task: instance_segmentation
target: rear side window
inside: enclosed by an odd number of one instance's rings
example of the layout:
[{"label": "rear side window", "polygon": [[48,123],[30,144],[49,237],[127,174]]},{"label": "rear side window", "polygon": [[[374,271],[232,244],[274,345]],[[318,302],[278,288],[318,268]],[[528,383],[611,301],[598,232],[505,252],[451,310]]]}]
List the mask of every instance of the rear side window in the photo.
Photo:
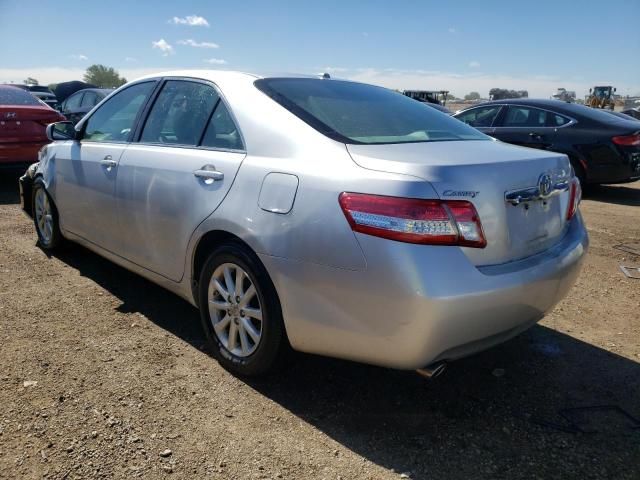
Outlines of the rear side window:
[{"label": "rear side window", "polygon": [[29,92],[15,87],[0,87],[0,105],[15,105],[38,106],[42,106],[41,102]]},{"label": "rear side window", "polygon": [[501,108],[500,104],[491,106],[481,107],[471,109],[456,115],[455,118],[473,127],[491,127]]},{"label": "rear side window", "polygon": [[65,110],[76,109],[80,107],[81,100],[84,94],[84,92],[80,92],[82,93],[77,93],[68,98],[64,103],[64,107],[63,107]]},{"label": "rear side window", "polygon": [[[519,106],[509,106],[505,117],[502,126],[507,127],[544,127],[547,123],[547,111],[541,110],[535,108]],[[552,115],[550,111],[548,115]]]},{"label": "rear side window", "polygon": [[223,102],[220,101],[208,125],[203,138],[202,146],[224,149],[243,150],[244,146],[238,130],[226,106]]},{"label": "rear side window", "polygon": [[146,121],[141,137],[139,142],[154,143],[160,143],[193,146],[198,145],[210,117],[219,100],[219,96],[213,87],[202,83],[176,80],[171,80],[166,82],[156,100]]},{"label": "rear side window", "polygon": [[154,87],[156,82],[144,82],[129,87],[113,96],[99,107],[88,120],[85,126],[83,140],[99,142],[123,142],[128,140],[135,123],[138,114]]},{"label": "rear side window", "polygon": [[396,92],[381,87],[353,82],[310,78],[270,78],[257,80],[255,84],[257,88],[314,128],[330,138],[344,143],[361,144],[413,143],[420,142],[458,140],[487,140],[489,137],[437,110]]},{"label": "rear side window", "polygon": [[558,127],[566,124],[572,121],[568,118],[561,115],[556,114],[552,114],[554,115],[551,115],[552,119],[551,122],[551,126]]},{"label": "rear side window", "polygon": [[97,96],[96,92],[92,91],[88,91],[86,92],[85,92],[81,102],[81,107],[91,107],[95,106],[98,102],[97,101]]}]

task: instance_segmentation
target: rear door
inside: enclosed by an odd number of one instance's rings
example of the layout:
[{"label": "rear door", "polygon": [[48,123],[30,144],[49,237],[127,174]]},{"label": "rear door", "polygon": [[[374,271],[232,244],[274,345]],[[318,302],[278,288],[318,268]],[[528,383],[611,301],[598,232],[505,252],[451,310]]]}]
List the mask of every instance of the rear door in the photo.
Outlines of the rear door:
[{"label": "rear door", "polygon": [[182,79],[172,79],[165,81],[139,133],[139,140],[128,147],[121,159],[118,169],[117,192],[120,229],[123,233],[122,256],[135,263],[178,282],[183,276],[187,244],[197,226],[215,210],[225,197],[245,156],[243,141],[230,112],[214,86],[207,82]]},{"label": "rear door", "polygon": [[81,140],[64,142],[56,145],[55,163],[56,173],[56,200],[63,228],[88,240],[112,252],[118,252],[120,243],[120,237],[115,199],[114,195],[119,161],[122,154],[131,138],[138,117],[151,94],[157,82],[147,81],[130,86],[119,92],[106,102],[81,124]]},{"label": "rear door", "polygon": [[528,106],[512,105],[508,105],[505,112],[498,120],[494,126],[493,136],[505,142],[527,147],[541,149],[548,149],[552,146],[556,133],[553,123],[556,117],[564,118],[549,111]]}]

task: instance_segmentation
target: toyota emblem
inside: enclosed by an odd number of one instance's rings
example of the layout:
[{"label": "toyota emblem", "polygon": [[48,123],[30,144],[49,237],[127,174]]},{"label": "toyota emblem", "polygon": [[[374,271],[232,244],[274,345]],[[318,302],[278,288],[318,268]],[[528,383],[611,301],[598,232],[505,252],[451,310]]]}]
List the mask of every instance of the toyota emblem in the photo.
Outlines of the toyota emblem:
[{"label": "toyota emblem", "polygon": [[540,195],[544,197],[548,196],[551,192],[553,187],[551,176],[548,174],[542,174],[539,178],[538,183],[538,187]]}]

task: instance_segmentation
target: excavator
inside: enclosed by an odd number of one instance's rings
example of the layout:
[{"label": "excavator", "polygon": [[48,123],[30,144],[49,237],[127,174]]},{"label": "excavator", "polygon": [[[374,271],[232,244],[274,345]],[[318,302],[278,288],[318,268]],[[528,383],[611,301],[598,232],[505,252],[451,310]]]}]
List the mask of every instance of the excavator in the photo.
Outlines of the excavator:
[{"label": "excavator", "polygon": [[613,94],[616,92],[616,88],[611,86],[596,86],[589,89],[589,94],[586,98],[585,105],[595,108],[614,110],[615,103]]}]

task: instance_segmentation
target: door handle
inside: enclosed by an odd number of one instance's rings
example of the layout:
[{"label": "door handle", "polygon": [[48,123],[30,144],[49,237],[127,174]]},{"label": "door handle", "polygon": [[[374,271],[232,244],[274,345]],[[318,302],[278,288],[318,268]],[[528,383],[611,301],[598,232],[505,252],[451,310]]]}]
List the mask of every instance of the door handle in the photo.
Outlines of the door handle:
[{"label": "door handle", "polygon": [[541,139],[542,137],[542,135],[538,133],[534,132],[530,132],[529,135],[532,138],[537,138]]},{"label": "door handle", "polygon": [[215,181],[219,181],[224,179],[224,175],[222,172],[215,170],[215,166],[206,166],[201,169],[197,170],[193,172],[196,177],[204,179],[206,184],[207,183],[209,184]]},{"label": "door handle", "polygon": [[117,166],[117,161],[113,160],[111,155],[106,155],[100,162],[101,165],[105,167],[108,171]]}]

